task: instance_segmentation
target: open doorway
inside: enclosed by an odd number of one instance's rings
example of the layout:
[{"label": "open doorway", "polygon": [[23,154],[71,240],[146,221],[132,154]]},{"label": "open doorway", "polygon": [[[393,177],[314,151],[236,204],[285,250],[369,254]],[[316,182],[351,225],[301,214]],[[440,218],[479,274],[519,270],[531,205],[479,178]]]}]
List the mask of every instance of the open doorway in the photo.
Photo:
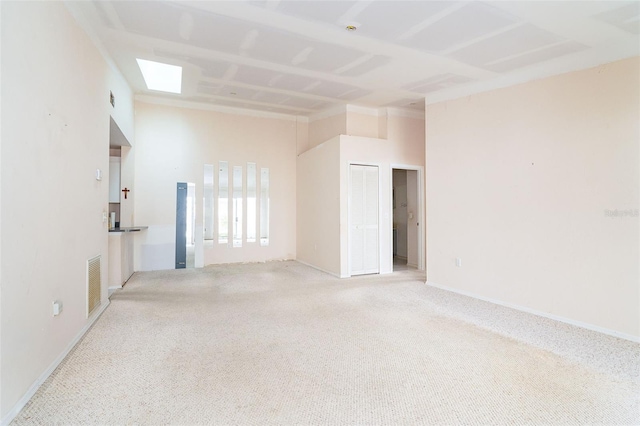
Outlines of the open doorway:
[{"label": "open doorway", "polygon": [[392,199],[393,221],[393,271],[412,269],[422,269],[421,254],[421,237],[422,233],[420,224],[421,210],[420,186],[419,182],[420,174],[418,170],[401,168],[392,168]]}]

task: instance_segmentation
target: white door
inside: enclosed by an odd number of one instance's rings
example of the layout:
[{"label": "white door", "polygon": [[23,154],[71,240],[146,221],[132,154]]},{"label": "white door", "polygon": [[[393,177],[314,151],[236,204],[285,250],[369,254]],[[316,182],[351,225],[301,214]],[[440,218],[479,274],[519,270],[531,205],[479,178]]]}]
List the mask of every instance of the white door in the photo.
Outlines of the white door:
[{"label": "white door", "polygon": [[378,218],[379,214],[378,199],[379,195],[378,184],[378,166],[372,166],[350,165],[350,172],[351,181],[350,190],[350,274],[355,275],[379,273],[379,241]]}]

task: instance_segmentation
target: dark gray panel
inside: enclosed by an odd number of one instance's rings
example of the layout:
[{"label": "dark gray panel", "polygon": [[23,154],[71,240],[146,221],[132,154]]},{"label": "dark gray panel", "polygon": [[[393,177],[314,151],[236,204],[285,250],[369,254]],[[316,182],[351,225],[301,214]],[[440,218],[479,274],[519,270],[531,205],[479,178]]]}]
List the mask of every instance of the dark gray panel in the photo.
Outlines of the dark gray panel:
[{"label": "dark gray panel", "polygon": [[175,268],[178,269],[186,268],[186,243],[187,213],[186,211],[187,207],[187,183],[180,183],[177,183],[176,214],[176,245]]}]

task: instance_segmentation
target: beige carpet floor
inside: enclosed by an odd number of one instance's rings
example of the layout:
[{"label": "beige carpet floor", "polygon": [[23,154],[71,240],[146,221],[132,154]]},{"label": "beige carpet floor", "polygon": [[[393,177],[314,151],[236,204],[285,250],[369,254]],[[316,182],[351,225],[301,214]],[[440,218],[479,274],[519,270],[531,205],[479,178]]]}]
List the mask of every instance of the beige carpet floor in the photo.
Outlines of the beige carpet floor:
[{"label": "beige carpet floor", "polygon": [[426,286],[421,272],[410,270],[387,275],[337,279],[294,261],[261,264],[213,266],[205,269],[136,273],[123,290],[116,292],[104,314],[14,420],[13,425],[42,424],[200,424],[281,425],[474,424],[640,424],[640,382],[637,371],[639,345],[538,318]]}]

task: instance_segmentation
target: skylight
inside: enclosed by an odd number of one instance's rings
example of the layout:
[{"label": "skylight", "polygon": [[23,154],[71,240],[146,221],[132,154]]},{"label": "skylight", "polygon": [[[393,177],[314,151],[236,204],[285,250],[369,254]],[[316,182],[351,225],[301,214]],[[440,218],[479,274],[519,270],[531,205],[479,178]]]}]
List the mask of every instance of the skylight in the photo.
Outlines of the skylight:
[{"label": "skylight", "polygon": [[138,64],[143,76],[148,89],[173,93],[181,93],[182,75],[182,67],[141,59],[137,59]]}]

